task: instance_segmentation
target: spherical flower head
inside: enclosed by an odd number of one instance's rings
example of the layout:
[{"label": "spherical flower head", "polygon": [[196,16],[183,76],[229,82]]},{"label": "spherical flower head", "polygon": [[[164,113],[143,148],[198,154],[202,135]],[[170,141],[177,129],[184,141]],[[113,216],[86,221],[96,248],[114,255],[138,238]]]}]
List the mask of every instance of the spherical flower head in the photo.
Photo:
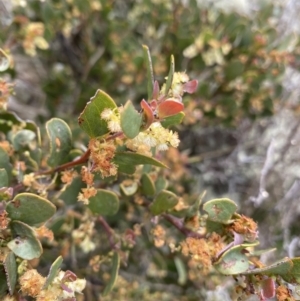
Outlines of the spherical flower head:
[{"label": "spherical flower head", "polygon": [[19,282],[21,286],[21,291],[26,295],[28,295],[32,297],[35,297],[40,293],[45,282],[45,278],[40,275],[35,269],[34,269],[26,271],[21,277],[20,276]]},{"label": "spherical flower head", "polygon": [[118,132],[122,131],[120,123],[120,109],[122,108],[118,108],[112,109],[106,108],[101,114],[101,118],[107,121],[107,125],[110,131],[113,132]]}]

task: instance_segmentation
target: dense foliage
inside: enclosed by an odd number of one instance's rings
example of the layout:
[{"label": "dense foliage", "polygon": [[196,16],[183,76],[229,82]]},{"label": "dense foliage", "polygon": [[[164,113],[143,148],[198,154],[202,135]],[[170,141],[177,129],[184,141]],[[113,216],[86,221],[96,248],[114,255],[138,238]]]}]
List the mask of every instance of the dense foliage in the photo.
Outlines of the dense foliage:
[{"label": "dense foliage", "polygon": [[209,200],[203,191],[195,189],[195,179],[186,166],[191,161],[186,152],[177,149],[182,138],[193,129],[216,123],[233,127],[245,120],[252,120],[275,114],[282,106],[283,78],[286,67],[296,64],[298,52],[289,36],[279,38],[276,29],[275,6],[262,6],[252,18],[234,13],[226,13],[195,1],[58,1],[16,2],[2,19],[0,59],[0,221],[1,235],[0,294],[4,301],[34,298],[38,300],[153,300],[207,300],[210,291],[218,291],[218,286],[225,286],[232,299],[242,300],[253,294],[265,301],[276,296],[278,300],[295,300],[292,291],[299,284],[300,258],[286,258],[271,264],[262,263],[259,258],[269,250],[258,250],[259,240],[257,223],[240,209],[233,200],[224,197]]}]

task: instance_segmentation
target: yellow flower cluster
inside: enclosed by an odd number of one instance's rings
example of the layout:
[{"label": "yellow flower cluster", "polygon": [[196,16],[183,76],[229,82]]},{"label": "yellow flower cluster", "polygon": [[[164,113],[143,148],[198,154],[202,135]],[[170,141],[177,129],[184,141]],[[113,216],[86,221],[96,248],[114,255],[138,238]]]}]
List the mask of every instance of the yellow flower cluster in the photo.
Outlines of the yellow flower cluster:
[{"label": "yellow flower cluster", "polygon": [[[34,268],[25,272],[20,278],[21,291],[28,296],[35,297],[37,301],[60,301],[70,299],[75,297],[75,293],[81,293],[86,285],[86,279],[78,279],[72,272],[68,272],[60,271],[51,284],[47,289],[43,289],[44,283],[45,285],[46,278],[40,275]],[[70,273],[75,276],[70,280],[67,276],[67,273]]]},{"label": "yellow flower cluster", "polygon": [[151,147],[156,147],[158,151],[163,151],[167,150],[170,146],[174,147],[178,147],[180,141],[177,133],[170,130],[166,129],[162,126],[160,122],[155,122],[145,131],[140,133],[133,139],[131,139],[126,142],[126,146],[131,150],[143,153],[150,151]]},{"label": "yellow flower cluster", "polygon": [[107,121],[107,125],[109,129],[112,133],[120,132],[122,131],[120,123],[120,113],[122,109],[122,107],[118,107],[120,108],[110,109],[106,108],[101,114],[101,118]]}]

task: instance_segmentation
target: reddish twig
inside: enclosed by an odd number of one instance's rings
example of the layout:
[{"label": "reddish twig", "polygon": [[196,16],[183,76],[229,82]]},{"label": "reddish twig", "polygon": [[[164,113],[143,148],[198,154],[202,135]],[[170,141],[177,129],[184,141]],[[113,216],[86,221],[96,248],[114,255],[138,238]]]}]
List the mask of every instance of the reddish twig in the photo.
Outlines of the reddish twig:
[{"label": "reddish twig", "polygon": [[58,172],[74,167],[85,163],[88,161],[90,154],[90,150],[88,149],[81,157],[76,160],[61,165],[55,168],[49,170],[36,172],[35,174],[36,176],[41,175],[47,175]]},{"label": "reddish twig", "polygon": [[204,236],[204,235],[198,233],[190,230],[185,227],[183,221],[180,219],[165,213],[160,216],[162,216],[169,222],[174,226],[183,234],[188,237],[201,238],[205,237]]},{"label": "reddish twig", "polygon": [[114,232],[113,231],[109,225],[106,221],[102,216],[99,216],[97,220],[102,226],[104,229],[107,235],[109,242],[110,245],[113,250],[114,250],[118,249],[113,237]]}]

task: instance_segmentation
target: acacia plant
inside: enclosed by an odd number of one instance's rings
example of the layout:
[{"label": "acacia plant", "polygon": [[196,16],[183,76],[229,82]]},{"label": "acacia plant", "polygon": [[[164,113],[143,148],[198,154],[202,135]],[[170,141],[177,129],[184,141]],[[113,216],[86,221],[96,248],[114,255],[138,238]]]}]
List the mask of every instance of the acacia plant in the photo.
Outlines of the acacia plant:
[{"label": "acacia plant", "polygon": [[[130,267],[137,259],[130,259],[132,250],[142,242],[141,237],[147,236],[157,249],[162,249],[162,259],[172,258],[179,276],[178,283],[186,287],[216,273],[234,278],[237,282],[234,294],[239,301],[252,294],[258,295],[262,301],[277,296],[277,300],[295,300],[289,287],[300,282],[300,258],[286,258],[265,267],[258,258],[264,252],[255,250],[259,243],[257,225],[252,219],[237,212],[237,205],[231,200],[226,198],[209,200],[202,204],[204,194],[195,199],[180,195],[180,190],[176,185],[176,164],[182,159],[176,151],[164,157],[164,152],[177,147],[180,141],[176,132],[170,129],[180,124],[184,117],[183,93],[194,94],[198,85],[197,80],[190,80],[185,72],[175,72],[174,59],[172,55],[166,82],[161,86],[154,79],[151,58],[147,47],[143,45],[148,75],[148,99],[142,99],[137,110],[130,100],[122,106],[117,106],[113,99],[102,90],[97,90],[78,118],[79,127],[88,137],[88,145],[83,145],[79,140],[73,141],[71,129],[65,121],[57,118],[50,119],[42,129],[30,121],[21,120],[14,113],[6,111],[6,100],[14,87],[1,78],[0,185],[1,208],[0,219],[1,234],[0,261],[0,295],[3,300],[20,300],[29,296],[38,300],[84,300],[120,298],[130,299],[135,288],[128,286],[128,292],[124,292],[125,278],[117,275],[127,268],[139,273]],[[1,49],[1,72],[10,67],[10,57]],[[173,231],[178,231],[180,235],[167,236]],[[46,130],[47,138],[42,135]]]}]

